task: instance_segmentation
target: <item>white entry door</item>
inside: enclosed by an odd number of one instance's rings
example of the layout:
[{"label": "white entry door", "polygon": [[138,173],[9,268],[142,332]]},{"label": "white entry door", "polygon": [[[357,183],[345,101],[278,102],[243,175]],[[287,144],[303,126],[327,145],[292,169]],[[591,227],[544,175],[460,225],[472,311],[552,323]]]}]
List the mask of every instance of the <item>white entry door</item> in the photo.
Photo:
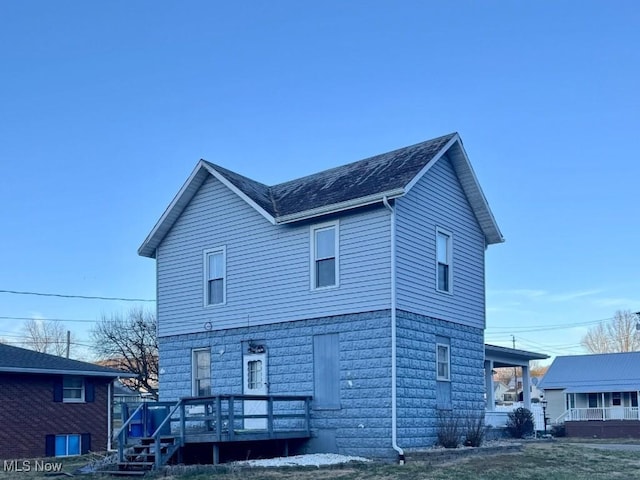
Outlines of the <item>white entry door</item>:
[{"label": "white entry door", "polygon": [[[243,356],[243,376],[244,380],[243,393],[246,395],[267,395],[267,366],[265,353],[249,354]],[[265,415],[265,418],[248,418],[244,419],[244,429],[267,429],[267,401],[263,400],[245,400],[243,405],[244,415]]]}]

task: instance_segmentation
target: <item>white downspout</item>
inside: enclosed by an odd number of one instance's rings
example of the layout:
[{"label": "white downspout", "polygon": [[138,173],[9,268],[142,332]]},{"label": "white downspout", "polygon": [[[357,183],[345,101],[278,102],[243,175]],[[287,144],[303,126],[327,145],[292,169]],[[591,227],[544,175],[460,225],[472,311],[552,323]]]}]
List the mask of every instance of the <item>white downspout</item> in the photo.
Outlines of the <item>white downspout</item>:
[{"label": "white downspout", "polygon": [[391,297],[391,387],[392,439],[392,448],[398,453],[398,457],[399,464],[403,465],[405,461],[404,450],[397,445],[397,391],[396,330],[396,221],[395,210],[390,205],[387,196],[383,196],[383,205],[390,211],[390,240],[391,262],[391,279],[390,283]]},{"label": "white downspout", "polygon": [[108,403],[107,418],[107,429],[108,433],[107,440],[107,451],[112,451],[112,394],[112,390],[113,380],[108,383],[108,392],[107,399]]}]

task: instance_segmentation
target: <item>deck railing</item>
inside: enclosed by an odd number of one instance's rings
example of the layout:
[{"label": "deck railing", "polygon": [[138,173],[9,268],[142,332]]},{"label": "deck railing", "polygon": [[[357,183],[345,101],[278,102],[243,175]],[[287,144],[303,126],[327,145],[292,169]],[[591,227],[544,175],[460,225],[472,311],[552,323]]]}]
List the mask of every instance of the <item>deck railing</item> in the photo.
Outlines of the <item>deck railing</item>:
[{"label": "deck railing", "polygon": [[160,450],[161,437],[171,436],[175,437],[179,446],[184,446],[185,442],[199,437],[212,442],[230,442],[249,438],[264,439],[274,439],[284,435],[298,434],[305,437],[310,437],[310,424],[311,396],[266,395],[262,396],[246,395],[217,395],[202,397],[185,397],[176,402],[159,402],[139,404],[115,435],[118,440],[118,460],[123,461],[125,447],[137,438],[154,438],[156,453],[156,468],[160,466],[161,459]]},{"label": "deck railing", "polygon": [[640,420],[640,416],[638,407],[631,407],[613,406],[615,407],[581,408],[574,408],[570,409],[560,418],[557,420],[566,421],[583,421],[598,420],[602,421],[613,420]]}]

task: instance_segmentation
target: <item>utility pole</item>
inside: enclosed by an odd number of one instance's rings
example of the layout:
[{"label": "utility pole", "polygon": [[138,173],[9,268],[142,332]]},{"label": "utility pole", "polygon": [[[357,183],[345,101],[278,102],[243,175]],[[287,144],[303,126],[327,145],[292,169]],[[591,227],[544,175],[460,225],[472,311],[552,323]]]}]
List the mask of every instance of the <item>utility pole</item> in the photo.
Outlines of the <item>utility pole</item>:
[{"label": "utility pole", "polygon": [[[516,402],[519,401],[518,390],[518,383],[517,368],[518,367],[514,366],[514,384],[515,398]],[[513,348],[515,351],[515,337],[516,336],[512,335],[512,342]]]}]

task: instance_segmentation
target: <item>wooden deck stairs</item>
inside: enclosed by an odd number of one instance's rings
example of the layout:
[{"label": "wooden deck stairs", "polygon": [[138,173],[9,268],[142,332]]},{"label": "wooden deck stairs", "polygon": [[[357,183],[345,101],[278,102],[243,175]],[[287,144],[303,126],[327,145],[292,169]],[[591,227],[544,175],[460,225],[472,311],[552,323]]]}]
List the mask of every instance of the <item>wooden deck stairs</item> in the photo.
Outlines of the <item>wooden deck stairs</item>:
[{"label": "wooden deck stairs", "polygon": [[[158,453],[156,451],[155,439],[150,437],[140,439],[140,443],[130,446],[124,453],[123,461],[118,462],[118,471],[124,474],[136,472],[137,474],[153,470],[156,464],[156,457]],[[159,453],[160,457],[160,464],[165,465],[176,453],[180,447],[177,437],[171,436],[162,436],[159,438],[160,449]]]}]

